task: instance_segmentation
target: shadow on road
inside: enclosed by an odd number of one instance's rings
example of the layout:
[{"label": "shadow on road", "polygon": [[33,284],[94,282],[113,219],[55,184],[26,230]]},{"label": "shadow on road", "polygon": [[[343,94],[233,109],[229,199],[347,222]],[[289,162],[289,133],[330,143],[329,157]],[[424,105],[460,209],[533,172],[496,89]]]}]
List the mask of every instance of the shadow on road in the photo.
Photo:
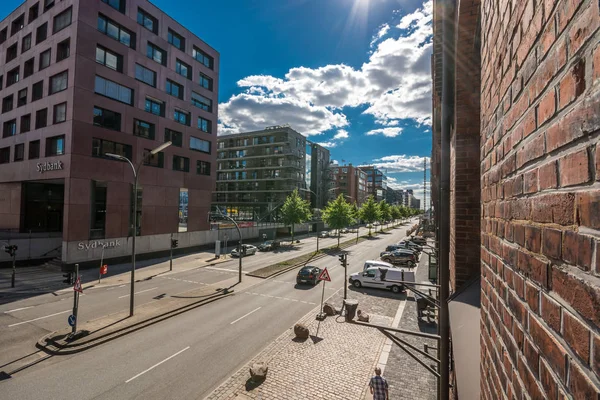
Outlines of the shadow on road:
[{"label": "shadow on road", "polygon": [[349,289],[354,292],[359,293],[365,295],[374,296],[391,299],[400,300],[414,301],[414,298],[407,298],[407,294],[406,292],[399,294],[395,294],[389,290],[385,289],[367,288],[363,287],[357,288],[353,285],[349,285]]}]

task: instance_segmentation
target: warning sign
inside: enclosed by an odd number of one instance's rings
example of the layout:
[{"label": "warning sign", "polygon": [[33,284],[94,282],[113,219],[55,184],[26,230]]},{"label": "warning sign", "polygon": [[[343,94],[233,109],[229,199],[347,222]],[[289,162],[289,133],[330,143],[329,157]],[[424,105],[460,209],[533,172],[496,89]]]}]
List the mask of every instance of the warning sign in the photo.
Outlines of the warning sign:
[{"label": "warning sign", "polygon": [[330,276],[327,270],[327,268],[325,268],[321,273],[318,278],[319,280],[330,281],[331,281]]},{"label": "warning sign", "polygon": [[108,268],[108,266],[107,265],[103,265],[100,269],[100,274],[103,275],[107,274]]},{"label": "warning sign", "polygon": [[76,291],[82,293],[83,291],[80,280],[80,277],[77,277],[77,278],[74,285],[74,291]]}]

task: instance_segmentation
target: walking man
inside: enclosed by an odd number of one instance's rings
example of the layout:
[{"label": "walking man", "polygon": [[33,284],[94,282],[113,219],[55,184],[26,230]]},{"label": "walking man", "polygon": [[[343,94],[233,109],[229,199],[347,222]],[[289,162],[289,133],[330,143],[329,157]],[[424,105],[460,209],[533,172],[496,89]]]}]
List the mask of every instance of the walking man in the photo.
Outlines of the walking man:
[{"label": "walking man", "polygon": [[388,384],[385,378],[381,376],[381,370],[379,367],[375,367],[375,373],[376,375],[371,378],[369,383],[370,391],[373,396],[373,400],[389,400]]}]

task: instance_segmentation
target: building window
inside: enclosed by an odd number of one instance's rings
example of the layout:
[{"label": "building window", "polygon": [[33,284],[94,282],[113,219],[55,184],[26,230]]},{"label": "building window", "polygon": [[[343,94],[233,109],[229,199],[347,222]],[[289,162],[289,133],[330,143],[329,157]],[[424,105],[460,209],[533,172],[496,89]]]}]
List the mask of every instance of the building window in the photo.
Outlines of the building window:
[{"label": "building window", "polygon": [[141,235],[142,210],[142,204],[143,188],[138,187],[136,194],[134,196],[134,185],[131,186],[130,197],[129,232],[129,236],[132,236],[134,232],[133,228],[134,224],[134,215],[133,211],[134,201],[135,198],[136,210],[137,210],[136,215],[136,235]]},{"label": "building window", "polygon": [[163,65],[166,65],[167,55],[165,51],[149,42],[147,45],[147,57]]},{"label": "building window", "polygon": [[164,116],[165,114],[165,110],[164,103],[160,101],[152,99],[147,97],[145,101],[145,111],[160,116]]},{"label": "building window", "polygon": [[72,8],[70,7],[54,17],[53,24],[53,33],[56,33],[67,27],[71,24],[72,20]]},{"label": "building window", "polygon": [[6,147],[4,148],[0,148],[0,164],[5,164],[10,162],[10,147]]},{"label": "building window", "polygon": [[7,27],[6,27],[0,31],[0,44],[4,43],[7,39]]},{"label": "building window", "polygon": [[47,37],[47,23],[44,23],[36,29],[36,44],[38,44],[44,41]]},{"label": "building window", "polygon": [[165,142],[171,141],[173,146],[182,147],[183,138],[183,134],[180,132],[175,131],[167,128],[165,128],[164,142],[167,143]]},{"label": "building window", "polygon": [[54,6],[55,0],[44,0],[44,12],[48,11],[50,9]]},{"label": "building window", "polygon": [[14,95],[11,94],[11,95],[4,97],[2,101],[2,111],[3,113],[8,112],[12,110],[14,105]]},{"label": "building window", "polygon": [[159,168],[163,168],[164,166],[164,153],[162,152],[152,155],[150,149],[144,149],[143,158],[144,156],[144,165],[147,165]]},{"label": "building window", "polygon": [[198,117],[198,129],[199,129],[204,132],[208,133],[212,133],[212,125],[210,120],[205,119],[201,117]]},{"label": "building window", "polygon": [[213,65],[214,61],[213,58],[201,50],[195,47],[193,49],[193,57],[198,61],[210,69],[213,69]]},{"label": "building window", "polygon": [[211,152],[211,142],[201,139],[194,137],[190,137],[190,149],[193,150],[202,152],[210,154]]},{"label": "building window", "polygon": [[183,51],[185,51],[185,39],[180,35],[170,29],[168,29],[168,42],[177,48]]},{"label": "building window", "polygon": [[23,14],[22,14],[14,20],[12,21],[11,28],[11,36],[15,35],[18,32],[24,28],[25,15]]},{"label": "building window", "polygon": [[101,32],[112,38],[133,49],[135,49],[135,35],[126,29],[122,27],[117,23],[113,21],[101,14],[99,14],[97,22],[97,29]]},{"label": "building window", "polygon": [[211,171],[210,166],[211,165],[210,162],[200,161],[201,160],[197,161],[197,174],[201,175],[205,175],[210,176]]},{"label": "building window", "polygon": [[63,122],[67,121],[66,120],[66,107],[67,103],[65,102],[53,106],[53,123],[55,124]]},{"label": "building window", "polygon": [[153,87],[156,87],[156,73],[153,71],[142,66],[136,63],[135,68],[135,78],[140,81],[145,83]]},{"label": "building window", "polygon": [[24,106],[27,102],[27,88],[24,88],[18,92],[17,101],[17,107],[19,107]]},{"label": "building window", "polygon": [[6,87],[8,87],[20,81],[20,67],[17,67],[7,73],[7,80]]},{"label": "building window", "polygon": [[16,119],[15,119],[8,121],[4,122],[3,127],[3,138],[4,138],[17,135],[16,134],[16,128],[17,124],[16,123]]},{"label": "building window", "polygon": [[101,77],[96,75],[95,80],[95,91],[96,93],[126,104],[131,105],[133,104],[133,90],[127,87],[121,85],[114,82]]},{"label": "building window", "polygon": [[34,58],[32,58],[30,59],[24,63],[24,78],[26,78],[30,76],[34,73]]},{"label": "building window", "polygon": [[43,128],[47,126],[47,108],[46,108],[36,111],[36,114],[35,129],[39,129]]},{"label": "building window", "polygon": [[40,140],[37,140],[29,142],[28,159],[35,159],[39,158],[40,152]]},{"label": "building window", "polygon": [[126,1],[124,0],[100,0],[103,2],[107,4],[111,7],[117,10],[122,13],[124,13],[126,8]]},{"label": "building window", "polygon": [[105,237],[106,214],[107,194],[107,184],[103,182],[99,182],[92,180],[91,183],[91,190],[90,213],[91,217],[90,228],[90,239],[100,239]]},{"label": "building window", "polygon": [[96,62],[109,68],[119,72],[122,72],[123,57],[122,56],[107,49],[99,45],[96,48]]},{"label": "building window", "polygon": [[167,79],[166,84],[166,92],[171,95],[180,99],[183,99],[183,86],[180,85],[171,80]]},{"label": "building window", "polygon": [[108,158],[112,160],[116,159],[105,156],[106,153],[116,154],[131,159],[132,157],[132,146],[126,144],[118,143],[102,139],[97,138],[93,138],[92,143],[92,156],[97,157]]},{"label": "building window", "polygon": [[64,40],[57,45],[57,51],[56,62],[62,61],[70,56],[70,38]]},{"label": "building window", "polygon": [[158,23],[157,19],[153,17],[149,14],[140,8],[138,8],[137,19],[138,24],[139,24],[143,26],[150,31],[156,34],[157,34],[158,30]]},{"label": "building window", "polygon": [[175,109],[174,112],[174,120],[179,123],[185,125],[190,126],[190,113],[185,112],[181,110]]},{"label": "building window", "polygon": [[62,155],[66,153],[64,147],[65,143],[65,139],[64,134],[60,136],[51,137],[46,139],[46,157]]},{"label": "building window", "polygon": [[192,75],[192,71],[191,67],[187,64],[178,59],[176,61],[176,72],[181,75],[189,79],[191,79]]},{"label": "building window", "polygon": [[135,136],[143,137],[151,140],[155,140],[155,125],[151,123],[142,120],[134,119],[133,132]]},{"label": "building window", "polygon": [[67,89],[68,83],[68,71],[64,71],[55,75],[50,78],[49,89],[49,94],[51,95]]},{"label": "building window", "polygon": [[173,156],[173,170],[178,171],[189,172],[189,158],[185,157],[177,156]]},{"label": "building window", "polygon": [[21,52],[23,53],[27,51],[31,48],[32,37],[31,33],[23,37],[22,42],[22,48]]},{"label": "building window", "polygon": [[32,102],[41,99],[43,96],[43,81],[40,81],[32,85]]},{"label": "building window", "polygon": [[209,99],[195,92],[192,92],[191,99],[191,104],[202,109],[209,112],[212,112],[212,100]]},{"label": "building window", "polygon": [[11,61],[17,57],[18,53],[18,45],[16,42],[15,44],[11,46],[6,49],[6,60],[5,62],[7,63]]},{"label": "building window", "polygon": [[[178,232],[187,232],[188,228],[188,212],[189,196],[188,189],[184,188],[180,188],[179,205],[178,216],[179,214],[178,228]],[[188,166],[187,170],[189,171],[189,159],[188,162]]]},{"label": "building window", "polygon": [[98,107],[94,107],[93,114],[94,112],[93,123],[94,125],[117,131],[121,131],[121,114],[113,111],[108,110]]},{"label": "building window", "polygon": [[31,123],[31,114],[28,114],[21,116],[20,125],[20,132],[23,133],[30,131]]},{"label": "building window", "polygon": [[36,3],[36,4],[30,7],[29,10],[28,19],[28,23],[30,23],[36,19],[38,19],[37,18],[39,14],[39,3]]},{"label": "building window", "polygon": [[3,75],[0,75],[0,90],[4,89],[3,88]]},{"label": "building window", "polygon": [[39,63],[39,69],[40,71],[46,68],[50,65],[51,59],[51,49],[48,49],[40,54]]},{"label": "building window", "polygon": [[201,73],[200,72],[199,78],[199,82],[201,86],[207,89],[212,91],[213,87],[213,80],[209,77]]},{"label": "building window", "polygon": [[16,162],[25,160],[24,159],[24,143],[19,144],[15,145],[14,154],[14,161]]}]

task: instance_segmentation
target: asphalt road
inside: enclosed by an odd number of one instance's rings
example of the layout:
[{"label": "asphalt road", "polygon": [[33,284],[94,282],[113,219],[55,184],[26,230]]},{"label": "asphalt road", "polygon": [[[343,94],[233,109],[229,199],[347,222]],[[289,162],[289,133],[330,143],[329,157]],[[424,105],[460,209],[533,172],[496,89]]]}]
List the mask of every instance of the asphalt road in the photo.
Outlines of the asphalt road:
[{"label": "asphalt road", "polygon": [[[0,382],[0,398],[15,399],[60,398],[68,399],[191,398],[202,398],[273,340],[320,303],[323,282],[315,287],[297,287],[295,281],[296,271],[291,271],[273,279],[263,280],[253,287],[229,297],[188,312],[82,353],[70,356],[52,357],[14,374],[12,378]],[[35,305],[31,308],[0,314],[1,333],[8,332],[10,336],[33,335],[41,336],[40,331],[62,328],[70,311],[71,302],[56,298],[53,302],[30,299]],[[230,278],[237,260],[213,267],[190,270],[178,274],[164,275],[163,279],[140,282],[136,289],[136,303],[141,304],[162,293],[174,294],[194,288],[198,284]],[[90,290],[80,301],[80,318],[90,319],[95,315],[107,315],[106,308],[123,309],[127,304],[128,286]],[[348,274],[361,270],[364,260],[377,258],[382,248],[403,238],[406,229],[402,227],[389,234],[380,236],[350,248]],[[336,255],[314,262],[320,267],[327,267],[333,280],[326,284],[325,297],[344,287],[344,272]],[[287,253],[266,253],[244,259],[244,269],[250,271],[279,260],[295,256],[301,252]],[[67,312],[30,322],[26,321],[63,311]],[[20,304],[12,309],[28,307]]]}]

